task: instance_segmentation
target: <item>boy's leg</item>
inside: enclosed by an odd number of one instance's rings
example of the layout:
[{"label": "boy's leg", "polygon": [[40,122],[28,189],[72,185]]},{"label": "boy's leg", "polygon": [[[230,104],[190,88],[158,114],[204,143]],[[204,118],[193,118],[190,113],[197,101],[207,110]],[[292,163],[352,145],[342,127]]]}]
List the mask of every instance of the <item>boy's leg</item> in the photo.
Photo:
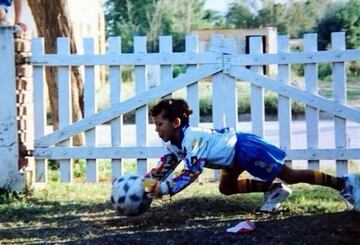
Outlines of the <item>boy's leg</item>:
[{"label": "boy's leg", "polygon": [[289,184],[303,183],[307,183],[310,184],[330,187],[339,191],[340,191],[345,187],[345,183],[344,179],[323,173],[323,172],[311,170],[303,169],[305,170],[299,170],[293,169],[285,165],[284,165],[281,170],[277,177]]},{"label": "boy's leg", "polygon": [[295,170],[285,165],[277,177],[290,184],[305,183],[329,187],[339,191],[341,196],[347,201],[353,205],[356,210],[360,212],[360,175],[352,173],[347,176],[343,177],[337,177],[323,173],[319,171],[307,170]]},{"label": "boy's leg", "polygon": [[260,181],[252,179],[239,179],[239,176],[244,170],[237,168],[232,169],[222,169],[220,182],[219,185],[219,189],[222,194],[228,195],[240,193],[261,192],[265,192],[281,184],[280,183],[276,183]]}]

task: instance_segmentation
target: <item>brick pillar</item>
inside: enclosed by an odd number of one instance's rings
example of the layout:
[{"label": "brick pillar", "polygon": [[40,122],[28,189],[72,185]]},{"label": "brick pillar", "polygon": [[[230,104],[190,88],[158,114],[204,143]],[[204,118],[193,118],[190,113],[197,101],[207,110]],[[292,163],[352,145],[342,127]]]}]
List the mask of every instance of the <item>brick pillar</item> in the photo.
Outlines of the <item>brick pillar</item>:
[{"label": "brick pillar", "polygon": [[18,165],[19,169],[24,172],[26,187],[28,190],[32,188],[34,167],[34,159],[31,155],[34,144],[33,103],[33,99],[32,95],[33,91],[32,80],[32,66],[27,62],[28,58],[31,54],[31,38],[30,34],[19,31],[14,34],[15,46],[16,79],[17,105],[18,140],[19,142],[19,161]]}]

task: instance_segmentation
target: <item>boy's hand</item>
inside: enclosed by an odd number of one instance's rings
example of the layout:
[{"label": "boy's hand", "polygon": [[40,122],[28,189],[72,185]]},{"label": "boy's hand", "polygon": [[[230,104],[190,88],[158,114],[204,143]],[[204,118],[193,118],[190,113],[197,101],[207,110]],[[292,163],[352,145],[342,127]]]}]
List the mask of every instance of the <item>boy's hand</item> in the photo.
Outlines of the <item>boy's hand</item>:
[{"label": "boy's hand", "polygon": [[160,189],[160,181],[158,181],[154,179],[145,177],[143,180],[144,185],[145,189],[145,192],[147,192],[149,197],[154,198],[161,198],[162,196]]}]

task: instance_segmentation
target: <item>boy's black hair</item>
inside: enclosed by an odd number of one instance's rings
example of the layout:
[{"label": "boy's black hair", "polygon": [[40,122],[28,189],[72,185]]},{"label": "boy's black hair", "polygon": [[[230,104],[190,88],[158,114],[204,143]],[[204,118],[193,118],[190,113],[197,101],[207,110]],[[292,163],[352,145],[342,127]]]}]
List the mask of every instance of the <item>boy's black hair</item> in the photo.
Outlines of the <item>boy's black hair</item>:
[{"label": "boy's black hair", "polygon": [[192,111],[189,107],[187,103],[187,102],[182,99],[163,99],[157,104],[151,108],[150,112],[152,117],[156,117],[157,116],[163,112],[163,118],[172,121],[176,119],[176,118],[180,118],[181,120],[181,126],[183,126],[189,123],[189,117],[192,113]]}]

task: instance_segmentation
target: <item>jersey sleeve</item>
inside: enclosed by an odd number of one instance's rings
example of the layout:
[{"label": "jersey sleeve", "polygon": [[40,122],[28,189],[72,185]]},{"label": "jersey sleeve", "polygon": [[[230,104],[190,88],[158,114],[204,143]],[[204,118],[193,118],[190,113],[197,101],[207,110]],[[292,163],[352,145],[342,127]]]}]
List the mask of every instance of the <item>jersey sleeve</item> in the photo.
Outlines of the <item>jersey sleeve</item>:
[{"label": "jersey sleeve", "polygon": [[146,178],[150,178],[155,179],[159,181],[164,181],[174,170],[178,165],[179,161],[175,154],[171,153],[170,153],[161,157],[156,168],[151,169],[144,177]]},{"label": "jersey sleeve", "polygon": [[184,160],[185,165],[183,169],[180,174],[171,180],[167,180],[163,185],[167,184],[167,188],[161,188],[163,189],[167,189],[169,193],[162,193],[167,194],[173,195],[179,192],[184,189],[194,181],[202,172],[204,168],[205,164],[207,160],[207,150],[208,152],[207,142],[202,140],[202,138],[195,138],[187,148],[188,152]]}]

